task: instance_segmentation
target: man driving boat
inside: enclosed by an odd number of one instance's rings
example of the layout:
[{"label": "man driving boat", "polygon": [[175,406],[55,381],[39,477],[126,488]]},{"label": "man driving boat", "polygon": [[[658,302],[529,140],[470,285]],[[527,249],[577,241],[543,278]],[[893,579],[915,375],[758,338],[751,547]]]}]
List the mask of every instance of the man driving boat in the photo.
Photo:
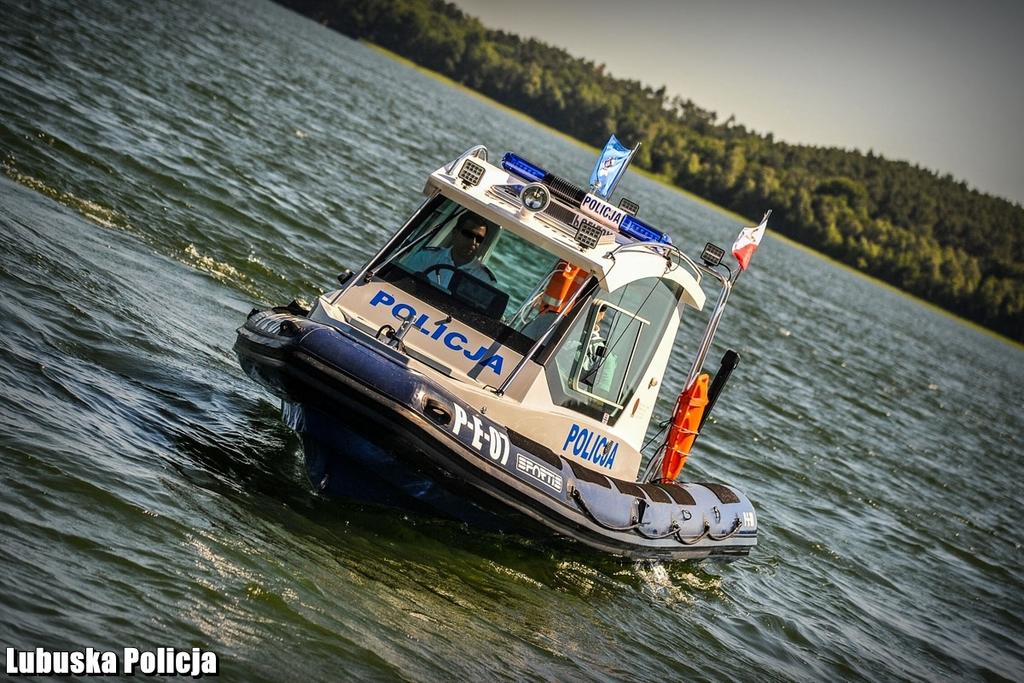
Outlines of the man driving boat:
[{"label": "man driving boat", "polygon": [[475,213],[466,212],[458,220],[452,232],[451,245],[446,247],[426,247],[410,257],[403,265],[409,270],[422,275],[431,282],[447,289],[455,270],[461,270],[485,282],[496,283],[496,276],[479,260],[484,256],[483,249],[492,226]]}]

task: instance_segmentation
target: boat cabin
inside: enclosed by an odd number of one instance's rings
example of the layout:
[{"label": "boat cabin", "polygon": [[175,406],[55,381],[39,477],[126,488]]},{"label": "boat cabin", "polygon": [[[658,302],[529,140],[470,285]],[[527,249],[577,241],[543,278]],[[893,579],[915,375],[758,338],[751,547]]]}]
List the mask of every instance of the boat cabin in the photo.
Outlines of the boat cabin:
[{"label": "boat cabin", "polygon": [[485,148],[476,147],[430,175],[425,187],[426,199],[408,221],[362,269],[345,280],[341,289],[321,296],[310,317],[323,323],[343,322],[393,345],[407,356],[410,364],[524,440],[621,480],[636,480],[641,460],[640,449],[653,412],[675,338],[686,308],[702,309],[705,301],[700,268],[670,244],[669,238],[629,213],[511,153],[497,165],[488,162]]}]

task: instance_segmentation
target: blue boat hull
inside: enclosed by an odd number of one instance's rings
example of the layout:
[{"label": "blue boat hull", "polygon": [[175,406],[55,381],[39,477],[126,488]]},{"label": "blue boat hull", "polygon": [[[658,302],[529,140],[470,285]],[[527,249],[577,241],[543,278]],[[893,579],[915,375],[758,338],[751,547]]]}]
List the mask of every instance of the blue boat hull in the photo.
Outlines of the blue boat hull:
[{"label": "blue boat hull", "polygon": [[729,559],[747,554],[756,541],[756,521],[749,501],[733,489],[717,484],[640,484],[613,479],[557,455],[483,415],[422,374],[411,369],[404,355],[345,324],[323,325],[287,309],[254,312],[239,331],[235,347],[242,366],[253,379],[283,399],[283,419],[301,435],[310,481],[322,494],[411,509],[459,520],[484,528],[573,539],[599,551],[632,558],[675,559],[710,557]]},{"label": "blue boat hull", "polygon": [[335,419],[318,409],[305,407],[299,404],[286,403],[283,412],[286,421],[302,438],[307,476],[317,491],[329,497],[351,499],[453,519],[491,530],[506,531],[515,523],[515,514],[501,516],[439,485],[435,478],[410,467],[395,454],[395,448],[402,448],[402,444],[390,444],[357,428],[353,423]]}]

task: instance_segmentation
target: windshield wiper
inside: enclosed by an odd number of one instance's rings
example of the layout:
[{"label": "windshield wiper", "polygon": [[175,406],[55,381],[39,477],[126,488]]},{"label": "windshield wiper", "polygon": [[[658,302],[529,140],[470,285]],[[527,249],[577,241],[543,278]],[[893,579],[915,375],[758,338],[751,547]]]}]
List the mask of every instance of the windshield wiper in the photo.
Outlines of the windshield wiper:
[{"label": "windshield wiper", "polygon": [[440,231],[444,224],[444,222],[430,231],[413,241],[398,250],[387,259],[379,264],[374,268],[368,269],[364,277],[364,282],[369,282],[379,269],[391,263],[408,252],[414,247],[432,238]]}]

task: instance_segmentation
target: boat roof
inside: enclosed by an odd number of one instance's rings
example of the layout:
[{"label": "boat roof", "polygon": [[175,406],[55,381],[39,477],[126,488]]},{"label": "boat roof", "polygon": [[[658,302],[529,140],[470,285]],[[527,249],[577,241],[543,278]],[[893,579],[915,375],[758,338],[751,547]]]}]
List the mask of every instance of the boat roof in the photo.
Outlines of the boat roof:
[{"label": "boat roof", "polygon": [[[550,202],[544,210],[534,211],[527,210],[519,196],[525,186],[539,184],[488,162],[484,147],[476,147],[430,174],[424,190],[425,195],[439,193],[561,259],[580,267],[597,277],[602,290],[612,292],[633,281],[651,277],[665,278],[678,283],[683,289],[683,302],[699,311],[707,298],[700,284],[701,276],[697,266],[661,233],[631,217],[626,212],[579,188],[571,186],[582,199],[579,203],[567,199],[564,192],[550,191]],[[645,236],[661,237],[664,241],[637,239],[618,226],[621,221],[641,225]],[[602,233],[594,240],[581,240],[578,236],[579,224],[587,224],[593,233]]]}]

